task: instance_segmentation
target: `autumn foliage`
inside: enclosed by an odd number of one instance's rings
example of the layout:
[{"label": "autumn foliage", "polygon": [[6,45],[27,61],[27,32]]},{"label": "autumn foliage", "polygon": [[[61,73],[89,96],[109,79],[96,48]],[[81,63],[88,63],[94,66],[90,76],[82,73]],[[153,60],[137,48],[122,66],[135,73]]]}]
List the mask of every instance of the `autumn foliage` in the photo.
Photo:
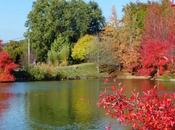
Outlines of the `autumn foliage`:
[{"label": "autumn foliage", "polygon": [[155,74],[158,76],[163,74],[166,71],[172,71],[170,70],[175,68],[173,66],[175,57],[174,53],[175,47],[175,12],[168,1],[167,0],[163,0],[161,4],[153,3],[148,7],[148,13],[145,19],[145,24],[143,36],[140,53],[141,53],[141,57],[142,69],[140,70],[140,74],[143,75],[150,75],[155,76]]},{"label": "autumn foliage", "polygon": [[14,81],[15,79],[15,78],[12,73],[14,69],[18,67],[18,65],[13,62],[9,56],[9,54],[2,49],[2,41],[0,41],[0,80],[1,82],[8,81]]},{"label": "autumn foliage", "polygon": [[147,5],[139,2],[137,3],[131,3],[127,5],[123,8],[124,14],[122,20],[117,19],[115,8],[114,6],[112,10],[112,15],[110,20],[106,27],[104,29],[100,34],[100,39],[109,46],[110,50],[112,50],[112,57],[118,62],[114,62],[115,64],[120,66],[120,70],[132,72],[134,74],[139,64],[140,66],[140,47],[142,32],[143,32],[144,18],[146,14]]},{"label": "autumn foliage", "polygon": [[140,130],[174,130],[175,128],[175,94],[159,94],[157,88],[154,88],[140,93],[133,91],[129,97],[125,95],[123,87],[119,83],[119,88],[115,87],[117,86],[112,86],[108,88],[106,88],[104,92],[102,92],[99,96],[98,106],[104,108],[108,116],[113,117],[111,118],[117,119],[122,123],[126,125],[130,125],[133,129]]},{"label": "autumn foliage", "polygon": [[141,70],[140,71],[141,74],[144,75],[153,75],[154,73],[158,75],[162,75],[164,71],[168,70],[168,65],[174,62],[174,58],[175,58],[171,53],[172,53],[171,50],[174,49],[175,49],[175,46],[171,44],[167,41],[164,41],[162,42],[158,40],[146,40],[142,46],[143,47],[141,51],[142,65],[143,65]]},{"label": "autumn foliage", "polygon": [[107,44],[111,48],[112,52],[111,57],[117,59],[115,64],[120,65],[121,70],[125,72],[129,72],[133,74],[148,76],[159,76],[165,73],[171,74],[175,72],[175,39],[175,9],[171,5],[169,0],[163,0],[160,2],[149,2],[145,4],[141,3],[131,3],[127,5],[124,9],[124,16],[120,22],[116,16],[115,8],[113,8],[112,19],[109,23],[100,34],[101,40]]}]

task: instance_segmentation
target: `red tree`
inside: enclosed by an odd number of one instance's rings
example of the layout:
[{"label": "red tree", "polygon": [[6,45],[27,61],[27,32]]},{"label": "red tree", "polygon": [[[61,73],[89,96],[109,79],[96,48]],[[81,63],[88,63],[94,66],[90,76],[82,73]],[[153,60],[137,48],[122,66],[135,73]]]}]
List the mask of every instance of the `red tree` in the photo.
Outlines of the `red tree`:
[{"label": "red tree", "polygon": [[170,63],[173,62],[174,57],[171,53],[171,50],[174,49],[175,49],[175,47],[170,44],[170,43],[166,41],[160,42],[162,41],[152,40],[146,40],[142,46],[141,54],[142,60],[142,69],[140,71],[141,74],[144,75],[151,75],[153,73],[158,73],[156,74],[161,75],[164,71],[168,69],[168,64],[172,64]]},{"label": "red tree", "polygon": [[149,90],[145,91],[142,93],[132,92],[131,96],[129,97],[126,96],[122,87],[118,90],[115,86],[111,86],[113,87],[108,88],[102,93],[100,94],[98,104],[99,107],[103,107],[108,115],[113,118],[117,119],[122,123],[126,125],[131,125],[133,129],[140,130],[174,130],[175,128],[175,94],[164,94],[162,95],[158,94],[158,92],[156,88]]},{"label": "red tree", "polygon": [[9,54],[3,50],[2,45],[2,41],[0,41],[0,82],[9,81],[14,81],[15,79],[15,78],[12,73],[14,69],[18,67],[18,65],[13,62],[9,56]]},{"label": "red tree", "polygon": [[168,0],[163,0],[162,4],[158,4],[154,3],[149,6],[148,8],[148,12],[147,16],[145,20],[145,30],[143,36],[141,52],[142,70],[141,68],[140,73],[143,75],[149,75],[157,73],[159,75],[163,74],[164,70],[169,70],[168,66],[174,63],[174,59],[175,57],[174,53],[175,47],[175,11],[172,9],[170,4]]}]

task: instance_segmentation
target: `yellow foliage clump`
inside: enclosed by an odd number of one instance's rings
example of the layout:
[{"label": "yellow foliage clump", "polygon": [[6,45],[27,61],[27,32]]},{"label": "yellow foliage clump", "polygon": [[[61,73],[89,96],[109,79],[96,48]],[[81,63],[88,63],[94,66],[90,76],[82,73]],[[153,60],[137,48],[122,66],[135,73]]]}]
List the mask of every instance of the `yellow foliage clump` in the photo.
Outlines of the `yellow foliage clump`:
[{"label": "yellow foliage clump", "polygon": [[93,42],[95,39],[95,37],[91,35],[86,35],[84,36],[77,41],[79,42],[77,42],[72,50],[72,55],[71,55],[74,60],[81,62],[85,60],[87,55],[89,54],[90,50],[91,47]]}]

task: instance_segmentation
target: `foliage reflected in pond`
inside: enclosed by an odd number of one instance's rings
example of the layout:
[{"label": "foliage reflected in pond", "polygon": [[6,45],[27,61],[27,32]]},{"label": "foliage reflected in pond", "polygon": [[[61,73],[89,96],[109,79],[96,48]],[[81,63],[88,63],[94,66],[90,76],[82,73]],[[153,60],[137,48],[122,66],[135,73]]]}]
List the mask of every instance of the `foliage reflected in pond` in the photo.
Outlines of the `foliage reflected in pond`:
[{"label": "foliage reflected in pond", "polygon": [[[85,129],[104,130],[105,126],[111,123],[114,130],[126,130],[127,128],[123,127],[114,120],[106,117],[103,111],[99,110],[97,106],[98,94],[111,84],[117,84],[120,82],[124,85],[128,95],[132,90],[140,91],[152,88],[155,85],[159,85],[159,89],[163,92],[175,92],[175,83],[171,82],[158,82],[146,80],[118,80],[116,83],[110,82],[104,85],[103,80],[77,80],[73,81],[49,82],[37,82],[17,83],[1,86],[5,84],[0,84],[0,106],[6,105],[5,106],[2,112],[0,108],[0,129],[7,130],[15,128],[19,130],[53,130],[57,129],[66,130],[83,130]],[[9,94],[11,96],[4,96],[5,94]]]},{"label": "foliage reflected in pond", "polygon": [[90,125],[95,123],[94,122],[99,120],[100,118],[100,112],[102,116],[102,114],[98,109],[96,105],[96,102],[98,98],[99,89],[98,88],[99,85],[97,81],[96,83],[89,81],[78,81],[78,85],[76,81],[67,81],[67,83],[66,84],[62,83],[58,84],[58,86],[62,86],[58,88],[54,88],[46,91],[39,91],[29,92],[27,95],[27,108],[29,113],[29,118],[31,121],[41,125],[42,124],[46,124],[50,126],[56,126],[63,127],[68,125],[72,125],[72,127],[75,127],[79,129],[95,127],[97,126],[92,126]]},{"label": "foliage reflected in pond", "polygon": [[[9,105],[9,103],[8,103],[10,99],[11,97],[12,99],[13,94],[8,92],[1,92],[1,89],[0,92],[0,118],[2,116],[4,112],[8,109]],[[5,84],[0,84],[0,87],[5,87],[8,91],[8,87],[11,85],[8,83],[3,83]]]}]

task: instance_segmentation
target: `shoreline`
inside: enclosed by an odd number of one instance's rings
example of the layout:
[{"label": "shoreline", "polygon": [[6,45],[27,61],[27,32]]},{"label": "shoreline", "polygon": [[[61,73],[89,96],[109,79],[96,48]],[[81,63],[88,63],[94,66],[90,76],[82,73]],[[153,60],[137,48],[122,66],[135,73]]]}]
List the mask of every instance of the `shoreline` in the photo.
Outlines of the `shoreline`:
[{"label": "shoreline", "polygon": [[[111,78],[111,76],[103,73],[100,73],[102,74],[91,76],[83,76],[79,77],[81,76],[70,77],[64,78],[48,79],[38,80],[34,80],[29,77],[22,78],[20,77],[21,78],[16,78],[16,80],[14,81],[0,81],[0,83],[8,83],[23,82],[36,82],[45,81],[43,82],[52,81],[57,81],[72,80],[81,80],[96,79],[100,79]],[[143,80],[149,80],[160,81],[164,81],[175,82],[175,79],[169,78],[164,78],[166,79],[159,77],[155,78],[151,78],[151,76],[140,76],[128,75],[124,75],[123,74],[116,76],[112,77],[113,79],[130,80],[134,79]]]}]

